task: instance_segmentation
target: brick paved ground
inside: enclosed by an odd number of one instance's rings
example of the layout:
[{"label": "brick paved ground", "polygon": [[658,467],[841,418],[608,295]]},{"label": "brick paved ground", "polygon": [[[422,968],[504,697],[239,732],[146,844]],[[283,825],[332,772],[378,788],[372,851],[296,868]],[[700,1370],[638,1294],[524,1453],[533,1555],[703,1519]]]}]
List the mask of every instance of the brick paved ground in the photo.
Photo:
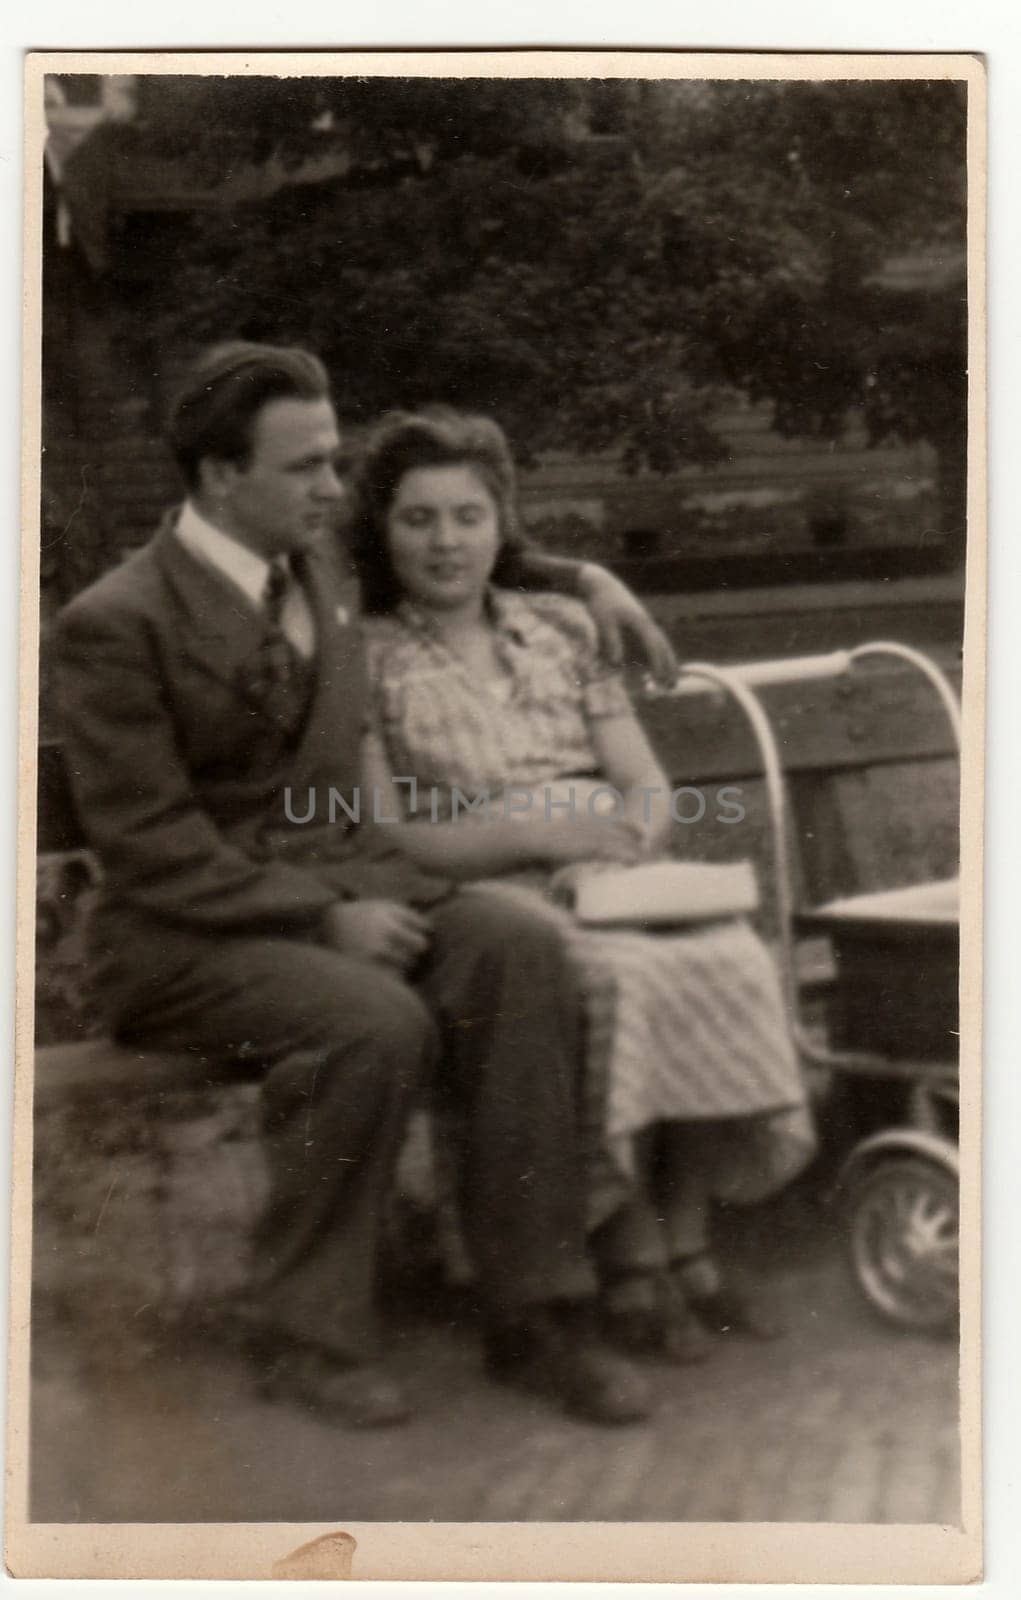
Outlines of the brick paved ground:
[{"label": "brick paved ground", "polygon": [[874,1320],[846,1279],[836,1243],[815,1209],[792,1202],[734,1230],[734,1244],[748,1271],[788,1319],[790,1333],[769,1347],[722,1341],[710,1364],[695,1369],[653,1368],[661,1405],[650,1425],[612,1432],[587,1427],[487,1383],[480,1372],[476,1339],[466,1322],[404,1317],[395,1328],[396,1358],[420,1400],[420,1414],[408,1428],[373,1435],[344,1432],[317,1417],[255,1398],[244,1362],[221,1346],[137,1340],[109,1360],[84,1356],[82,1336],[50,1326],[37,1343],[33,1442],[33,1517],[40,1521],[363,1520],[812,1520],[954,1523],[958,1516],[956,1352],[952,1345],[899,1334]]}]

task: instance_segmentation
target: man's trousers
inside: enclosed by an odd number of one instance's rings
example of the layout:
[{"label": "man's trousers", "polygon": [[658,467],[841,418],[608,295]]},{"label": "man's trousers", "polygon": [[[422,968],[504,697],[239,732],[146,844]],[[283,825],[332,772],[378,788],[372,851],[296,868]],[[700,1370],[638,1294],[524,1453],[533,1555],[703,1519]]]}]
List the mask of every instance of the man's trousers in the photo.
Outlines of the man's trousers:
[{"label": "man's trousers", "polygon": [[257,1236],[253,1311],[270,1334],[324,1347],[343,1360],[362,1360],[375,1351],[377,1339],[372,1303],[382,1214],[408,1112],[435,1071],[440,1092],[462,1112],[461,1195],[467,1235],[487,1304],[494,1313],[512,1313],[530,1302],[584,1296],[593,1288],[585,1250],[584,1182],[577,1130],[580,1004],[555,930],[541,918],[473,888],[430,910],[434,938],[418,992],[390,970],[297,938],[209,936],[146,924],[102,965],[118,1035],[154,1049],[190,1051],[214,1063],[239,1061],[262,1073],[265,1141],[271,1193]]}]

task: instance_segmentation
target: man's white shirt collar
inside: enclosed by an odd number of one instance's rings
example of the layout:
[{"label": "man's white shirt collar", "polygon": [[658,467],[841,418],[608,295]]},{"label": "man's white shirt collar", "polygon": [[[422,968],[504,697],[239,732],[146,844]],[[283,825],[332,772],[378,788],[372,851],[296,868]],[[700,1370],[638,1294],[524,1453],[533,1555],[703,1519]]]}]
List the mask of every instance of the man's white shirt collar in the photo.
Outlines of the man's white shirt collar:
[{"label": "man's white shirt collar", "polygon": [[265,559],[220,530],[203,517],[190,500],[184,503],[177,522],[176,535],[190,552],[214,567],[236,585],[256,607],[263,603],[269,566]]}]

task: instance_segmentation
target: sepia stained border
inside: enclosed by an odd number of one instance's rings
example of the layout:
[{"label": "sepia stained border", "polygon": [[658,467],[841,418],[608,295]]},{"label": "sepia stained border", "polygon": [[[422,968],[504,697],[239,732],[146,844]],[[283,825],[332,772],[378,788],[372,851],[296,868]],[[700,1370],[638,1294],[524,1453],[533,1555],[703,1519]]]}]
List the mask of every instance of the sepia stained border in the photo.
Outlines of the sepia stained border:
[{"label": "sepia stained border", "polygon": [[18,962],[7,1477],[7,1564],[18,1577],[133,1578],[265,1578],[292,1574],[282,1566],[301,1547],[338,1528],[319,1524],[31,1524],[27,1516],[29,1294],[30,1287],[36,767],[39,602],[41,173],[43,141],[42,80],[46,72],[413,76],[549,78],[575,76],[801,80],[921,79],[966,81],[969,91],[969,471],[963,699],[961,969],[962,1336],[961,1355],[962,1522],[959,1527],[813,1524],[471,1524],[353,1523],[342,1527],[356,1542],[351,1576],[359,1579],[938,1584],[976,1581],[981,1572],[980,1153],[981,1134],[982,850],[986,582],[985,309],[986,90],[984,65],[977,56],[954,54],[831,54],[457,49],[453,51],[252,52],[41,52],[27,56],[21,623],[19,771]]}]

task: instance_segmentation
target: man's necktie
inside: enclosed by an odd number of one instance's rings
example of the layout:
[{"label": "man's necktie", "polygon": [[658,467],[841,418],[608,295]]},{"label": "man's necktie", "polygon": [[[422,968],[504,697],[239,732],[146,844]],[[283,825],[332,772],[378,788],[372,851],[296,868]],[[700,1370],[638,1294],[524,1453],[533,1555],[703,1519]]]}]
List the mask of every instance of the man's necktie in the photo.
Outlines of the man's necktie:
[{"label": "man's necktie", "polygon": [[243,693],[288,737],[294,734],[302,723],[310,690],[310,680],[307,667],[288,638],[283,625],[284,608],[295,577],[287,556],[277,558],[270,564],[262,595],[263,632],[253,655],[242,669],[240,684]]},{"label": "man's necktie", "polygon": [[267,683],[271,685],[287,685],[293,677],[296,665],[294,649],[287,638],[283,626],[283,610],[292,581],[291,567],[288,556],[278,556],[270,564],[263,592],[263,605],[267,627],[260,653]]}]

